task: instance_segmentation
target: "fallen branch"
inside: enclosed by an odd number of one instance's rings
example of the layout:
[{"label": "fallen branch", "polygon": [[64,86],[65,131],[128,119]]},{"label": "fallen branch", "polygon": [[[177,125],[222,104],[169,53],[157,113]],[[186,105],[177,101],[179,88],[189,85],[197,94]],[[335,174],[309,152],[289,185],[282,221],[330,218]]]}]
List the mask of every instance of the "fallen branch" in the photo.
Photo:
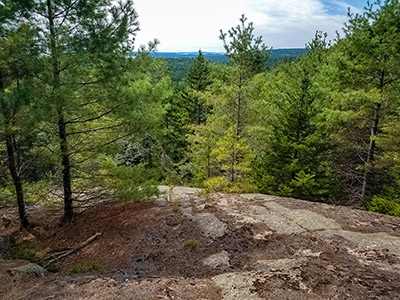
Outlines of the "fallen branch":
[{"label": "fallen branch", "polygon": [[74,253],[83,248],[92,242],[100,236],[103,234],[101,233],[96,233],[96,234],[92,236],[88,239],[82,243],[77,246],[70,249],[71,250],[66,250],[61,252],[58,254],[53,256],[54,258],[48,261],[46,265],[44,266],[46,267],[53,263],[62,259]]}]

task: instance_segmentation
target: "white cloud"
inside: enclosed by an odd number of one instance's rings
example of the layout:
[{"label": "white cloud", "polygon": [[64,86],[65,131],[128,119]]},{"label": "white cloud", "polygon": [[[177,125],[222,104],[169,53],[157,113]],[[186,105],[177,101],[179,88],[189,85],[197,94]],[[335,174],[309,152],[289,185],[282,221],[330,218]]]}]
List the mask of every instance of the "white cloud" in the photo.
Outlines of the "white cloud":
[{"label": "white cloud", "polygon": [[231,27],[238,24],[240,16],[244,13],[254,24],[257,35],[262,35],[267,45],[275,48],[292,47],[302,47],[313,38],[316,30],[328,31],[330,38],[335,38],[335,31],[341,29],[347,18],[344,8],[348,3],[338,0],[324,0],[339,8],[337,13],[332,11],[322,0],[205,0],[201,1],[187,0],[166,0],[162,1],[150,0],[135,0],[136,8],[138,12],[141,30],[138,34],[137,44],[145,44],[150,40],[157,38],[161,41],[159,51],[196,51],[201,48],[205,51],[223,51],[222,43],[218,38],[220,29],[226,31]]},{"label": "white cloud", "polygon": [[265,1],[251,0],[252,11],[256,11],[258,15],[262,15],[262,19],[258,17],[258,23],[254,22],[257,33],[263,36],[267,44],[275,48],[292,47],[302,47],[313,38],[316,30],[320,30],[328,33],[330,38],[334,39],[336,30],[340,30],[347,18],[345,14],[329,14],[325,6],[321,1],[315,0],[263,0]]}]

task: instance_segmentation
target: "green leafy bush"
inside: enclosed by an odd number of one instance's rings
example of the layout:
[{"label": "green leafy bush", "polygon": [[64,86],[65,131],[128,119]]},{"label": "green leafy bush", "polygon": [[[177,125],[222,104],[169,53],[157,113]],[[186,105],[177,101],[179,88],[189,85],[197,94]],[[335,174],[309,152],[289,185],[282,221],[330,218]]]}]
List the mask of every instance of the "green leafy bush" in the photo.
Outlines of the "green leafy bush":
[{"label": "green leafy bush", "polygon": [[104,159],[103,164],[102,175],[105,175],[99,185],[103,187],[110,188],[114,191],[114,196],[122,201],[131,202],[143,200],[151,196],[159,194],[157,183],[154,179],[154,174],[152,174],[158,170],[149,170],[142,164],[134,166],[118,166],[112,159],[108,157]]},{"label": "green leafy bush", "polygon": [[48,264],[46,260],[42,256],[38,255],[39,251],[43,249],[36,243],[22,242],[24,243],[15,244],[15,241],[12,241],[12,246],[7,249],[3,255],[4,258],[9,259],[19,259],[26,260],[33,263],[36,263],[47,269],[48,271],[53,273],[58,272],[59,268],[55,263]]},{"label": "green leafy bush", "polygon": [[250,181],[246,179],[242,179],[242,181],[233,183],[229,181],[226,177],[221,176],[219,177],[213,177],[209,179],[204,182],[205,192],[208,193],[216,192],[237,193],[253,193],[258,191],[257,186]]},{"label": "green leafy bush", "polygon": [[227,191],[230,186],[230,183],[225,177],[221,176],[219,177],[213,177],[209,179],[204,182],[205,191],[208,192],[220,192]]},{"label": "green leafy bush", "polygon": [[37,245],[33,243],[24,243],[26,242],[22,243],[16,244],[9,248],[5,256],[6,258],[13,259],[20,259],[27,260],[34,263],[39,263],[41,262],[41,258],[37,255],[37,253],[40,249],[41,248]]},{"label": "green leafy bush", "polygon": [[400,217],[400,204],[398,201],[382,197],[376,196],[374,196],[368,206],[368,210],[374,212]]}]

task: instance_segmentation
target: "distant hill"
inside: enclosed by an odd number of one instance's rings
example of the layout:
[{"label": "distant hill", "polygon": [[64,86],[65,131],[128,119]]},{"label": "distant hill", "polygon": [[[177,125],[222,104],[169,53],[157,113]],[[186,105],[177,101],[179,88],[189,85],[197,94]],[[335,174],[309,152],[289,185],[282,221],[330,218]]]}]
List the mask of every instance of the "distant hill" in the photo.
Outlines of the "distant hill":
[{"label": "distant hill", "polygon": [[[156,52],[151,54],[151,56],[156,57],[163,57],[167,61],[170,74],[172,81],[176,83],[180,82],[185,78],[189,68],[192,66],[194,59],[198,54],[198,52]],[[269,60],[267,63],[267,67],[273,67],[281,63],[289,62],[306,53],[307,50],[303,48],[295,48],[293,49],[273,49]],[[203,55],[209,60],[214,63],[227,63],[228,59],[224,53],[212,52],[203,52]]]},{"label": "distant hill", "polygon": [[[277,59],[285,57],[297,57],[306,53],[307,50],[303,48],[293,48],[289,49],[273,49],[271,55],[271,59]],[[175,58],[195,58],[198,54],[198,52],[156,52],[150,54],[154,57]],[[216,52],[203,52],[203,55],[208,59],[213,62],[226,62],[227,58],[224,53]]]}]

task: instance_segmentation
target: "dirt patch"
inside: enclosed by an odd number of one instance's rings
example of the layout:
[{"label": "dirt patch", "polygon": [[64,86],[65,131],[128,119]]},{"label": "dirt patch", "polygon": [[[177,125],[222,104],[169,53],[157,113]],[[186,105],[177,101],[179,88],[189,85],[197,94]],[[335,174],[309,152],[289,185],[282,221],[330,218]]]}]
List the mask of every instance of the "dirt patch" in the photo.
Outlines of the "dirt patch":
[{"label": "dirt patch", "polygon": [[288,270],[275,270],[275,273],[255,281],[254,284],[255,291],[262,297],[266,299],[321,299],[322,295],[324,299],[397,299],[400,291],[399,274],[395,272],[383,270],[375,269],[359,263],[353,259],[349,259],[348,253],[339,250],[335,253],[329,252],[324,253],[319,257],[299,261],[295,268]]},{"label": "dirt patch", "polygon": [[39,289],[30,287],[29,286],[23,295],[15,298],[10,298],[10,300],[18,299],[25,300],[35,299],[40,300],[58,299],[73,300],[79,299],[92,300],[104,299],[111,300],[119,300],[123,299],[136,300],[149,300],[164,299],[189,300],[193,299],[214,300],[220,298],[220,289],[210,279],[182,278],[168,278],[140,280],[133,281],[129,280],[121,284],[111,277],[101,277],[93,279],[89,279],[84,282],[68,281],[48,282]]},{"label": "dirt patch", "polygon": [[[102,232],[101,236],[86,247],[60,262],[60,272],[43,279],[35,279],[11,277],[7,272],[8,267],[25,262],[0,261],[0,298],[9,299],[227,299],[397,299],[400,292],[400,259],[388,244],[391,240],[397,246],[399,219],[348,209],[268,196],[217,195],[206,199],[182,189],[174,194],[174,203],[163,201],[136,203],[112,203],[102,204],[82,212],[71,224],[61,224],[61,211],[36,210],[32,220],[36,225],[31,231],[36,243],[42,247],[42,252],[71,247],[79,244],[97,232]],[[87,274],[70,274],[73,267],[86,262],[95,262],[100,269],[89,269]],[[383,233],[376,236],[366,235],[373,232]],[[17,230],[14,235],[23,237]],[[390,241],[383,240],[390,236]]]}]

